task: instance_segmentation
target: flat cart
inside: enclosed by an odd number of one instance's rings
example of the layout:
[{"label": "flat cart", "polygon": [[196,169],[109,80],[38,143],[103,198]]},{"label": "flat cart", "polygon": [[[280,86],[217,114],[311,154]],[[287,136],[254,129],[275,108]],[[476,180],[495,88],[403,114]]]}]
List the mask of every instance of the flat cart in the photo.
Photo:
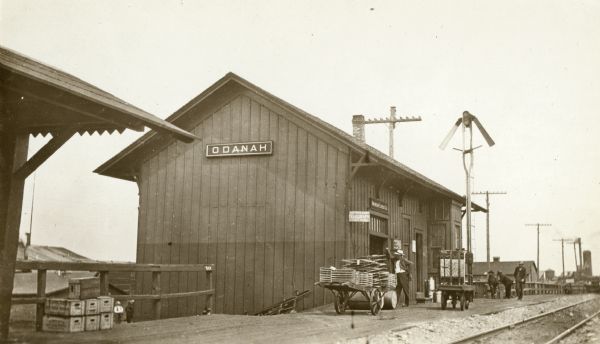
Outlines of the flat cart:
[{"label": "flat cart", "polygon": [[383,287],[363,286],[350,282],[318,282],[315,284],[331,291],[334,297],[334,306],[337,314],[343,314],[348,307],[349,300],[357,293],[362,293],[365,298],[369,301],[369,307],[371,314],[376,315],[379,313],[383,306],[384,302],[384,294],[391,289]]},{"label": "flat cart", "polygon": [[440,280],[439,289],[441,292],[441,307],[444,311],[447,307],[447,303],[451,302],[453,309],[460,303],[460,310],[469,309],[469,304],[473,301],[475,286],[468,284],[467,273],[465,262],[465,258],[469,254],[462,249],[460,250],[444,250],[440,251]]}]

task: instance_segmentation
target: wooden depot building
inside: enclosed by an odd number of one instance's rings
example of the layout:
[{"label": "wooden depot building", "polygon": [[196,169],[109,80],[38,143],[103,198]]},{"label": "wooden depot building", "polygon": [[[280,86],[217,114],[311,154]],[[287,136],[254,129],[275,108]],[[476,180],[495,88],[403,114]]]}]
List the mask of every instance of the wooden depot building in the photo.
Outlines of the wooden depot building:
[{"label": "wooden depot building", "polygon": [[[319,280],[319,267],[339,264],[340,259],[380,253],[395,239],[401,239],[404,250],[414,262],[411,292],[414,301],[415,291],[424,291],[426,279],[436,276],[439,250],[456,248],[461,224],[461,206],[465,203],[463,197],[365,144],[359,128],[357,138],[291,105],[234,74],[229,73],[173,114],[166,120],[202,138],[188,144],[149,132],[97,169],[96,173],[137,182],[139,189],[139,206],[137,263],[215,263],[215,313],[252,314],[294,295],[295,291],[312,290],[311,294],[298,305],[302,310],[332,302],[330,293],[313,284]],[[202,283],[198,275],[166,275],[161,280],[161,292],[189,292]],[[162,309],[164,317],[193,315],[204,309],[203,298],[169,301]],[[138,292],[149,292],[152,284],[151,276],[137,276]],[[142,316],[150,311],[149,305],[141,307]]]}]

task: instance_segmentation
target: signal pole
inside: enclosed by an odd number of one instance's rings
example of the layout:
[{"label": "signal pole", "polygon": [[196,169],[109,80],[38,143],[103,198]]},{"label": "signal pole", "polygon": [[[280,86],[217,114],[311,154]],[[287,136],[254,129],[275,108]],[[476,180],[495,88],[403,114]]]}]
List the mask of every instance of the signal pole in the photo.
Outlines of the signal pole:
[{"label": "signal pole", "polygon": [[525,224],[525,226],[536,226],[537,228],[537,266],[538,272],[539,272],[541,268],[540,266],[539,259],[540,245],[539,247],[540,230],[540,226],[544,227],[545,226],[551,226],[551,224],[537,223],[535,224]]},{"label": "signal pole", "polygon": [[471,194],[478,195],[486,195],[486,210],[487,208],[486,217],[486,244],[487,254],[488,272],[491,268],[490,257],[490,224],[489,220],[490,206],[489,195],[504,195],[508,193],[503,191],[501,192],[497,192],[485,191],[483,192],[474,192]]},{"label": "signal pole", "polygon": [[396,123],[418,121],[422,121],[421,117],[396,117],[396,107],[391,105],[390,110],[390,116],[387,118],[377,118],[365,120],[361,123],[356,124],[382,124],[380,123],[388,124],[389,128],[389,156],[394,159],[394,138],[393,134],[396,124]]}]

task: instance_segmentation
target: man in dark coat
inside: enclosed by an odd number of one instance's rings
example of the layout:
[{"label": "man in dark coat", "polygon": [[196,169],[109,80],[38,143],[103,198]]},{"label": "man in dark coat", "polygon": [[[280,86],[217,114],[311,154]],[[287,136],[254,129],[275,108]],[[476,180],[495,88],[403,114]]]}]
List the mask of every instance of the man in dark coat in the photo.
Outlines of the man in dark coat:
[{"label": "man in dark coat", "polygon": [[524,266],[522,260],[515,269],[514,273],[515,283],[515,288],[518,299],[521,300],[523,296],[523,289],[525,281],[527,276],[527,272]]},{"label": "man in dark coat", "polygon": [[402,299],[401,298],[402,293],[404,290],[404,305],[409,307],[409,281],[411,280],[410,271],[410,266],[412,262],[405,258],[403,251],[399,248],[399,244],[394,241],[394,250],[391,254],[387,248],[386,253],[390,259],[390,263],[392,271],[396,274],[397,280],[396,292],[398,297],[398,304],[400,304]]},{"label": "man in dark coat", "polygon": [[498,285],[498,280],[494,272],[495,271],[490,270],[488,273],[488,283],[490,290],[490,295],[492,299],[496,298],[497,289]]},{"label": "man in dark coat", "polygon": [[503,284],[505,288],[505,298],[511,298],[511,291],[513,282],[510,278],[505,275],[500,271],[497,272],[499,282]]}]

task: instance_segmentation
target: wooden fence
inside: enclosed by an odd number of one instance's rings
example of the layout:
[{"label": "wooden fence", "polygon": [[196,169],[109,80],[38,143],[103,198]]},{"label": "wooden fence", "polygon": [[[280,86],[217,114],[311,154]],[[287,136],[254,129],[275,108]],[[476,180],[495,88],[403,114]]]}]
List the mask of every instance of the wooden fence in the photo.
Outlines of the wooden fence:
[{"label": "wooden fence", "polygon": [[[143,264],[121,263],[93,263],[38,261],[17,261],[15,269],[20,270],[37,270],[37,297],[12,298],[12,304],[36,304],[36,329],[41,331],[46,298],[46,274],[49,270],[72,271],[87,271],[98,272],[100,279],[100,295],[109,295],[109,278],[110,272],[152,272],[152,293],[136,295],[110,295],[117,300],[153,300],[154,319],[160,319],[161,309],[161,301],[165,299],[206,295],[206,303],[205,314],[211,314],[215,290],[212,275],[214,264]],[[202,272],[206,273],[206,290],[161,294],[161,272]]]},{"label": "wooden fence", "polygon": [[[584,285],[558,284],[535,282],[526,282],[524,285],[523,294],[526,295],[555,294],[578,294],[586,292]],[[485,282],[475,282],[474,284],[476,288],[475,297],[489,297],[489,293],[488,284]],[[504,295],[504,286],[499,283],[498,289],[498,293],[502,298]],[[512,289],[512,294],[515,295],[515,286],[513,282]]]}]

